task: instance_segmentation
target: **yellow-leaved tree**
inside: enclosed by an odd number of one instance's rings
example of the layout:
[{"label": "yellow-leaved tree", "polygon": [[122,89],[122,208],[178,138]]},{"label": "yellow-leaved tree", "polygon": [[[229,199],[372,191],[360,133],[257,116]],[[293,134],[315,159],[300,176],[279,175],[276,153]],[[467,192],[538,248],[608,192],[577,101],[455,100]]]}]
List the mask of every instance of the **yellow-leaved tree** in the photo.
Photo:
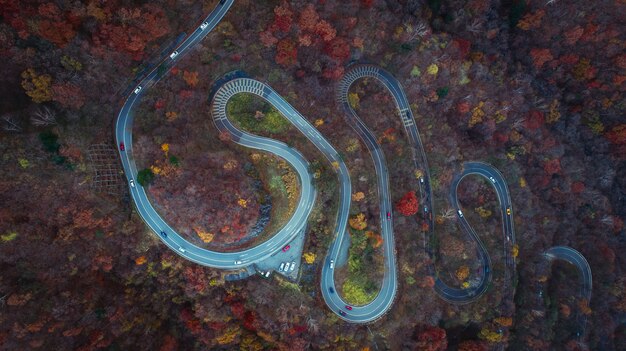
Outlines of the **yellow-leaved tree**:
[{"label": "yellow-leaved tree", "polygon": [[362,230],[366,228],[367,224],[367,222],[363,213],[359,213],[349,219],[349,223],[350,227],[356,230]]},{"label": "yellow-leaved tree", "polygon": [[358,109],[359,105],[360,99],[357,93],[349,93],[348,96],[348,102],[350,106],[354,109]]},{"label": "yellow-leaved tree", "polygon": [[303,257],[304,259],[307,264],[313,264],[315,261],[316,257],[315,253],[309,252],[305,253],[304,252]]},{"label": "yellow-leaved tree", "polygon": [[53,93],[52,95],[51,83],[52,79],[50,75],[46,74],[39,75],[31,68],[30,68],[22,72],[21,76],[23,80],[21,84],[25,91],[28,96],[36,103],[40,103],[52,100]]},{"label": "yellow-leaved tree", "polygon": [[500,342],[502,339],[502,334],[492,331],[486,328],[485,328],[481,330],[479,334],[479,338],[486,340],[490,342],[495,343]]},{"label": "yellow-leaved tree", "polygon": [[194,230],[198,236],[202,241],[206,243],[210,243],[213,239],[214,238],[214,234],[209,232],[207,232],[201,229],[196,227]]},{"label": "yellow-leaved tree", "polygon": [[219,345],[224,345],[232,343],[235,339],[241,335],[241,331],[240,327],[236,326],[235,327],[231,327],[227,329],[224,333],[216,338],[216,342],[217,341]]}]

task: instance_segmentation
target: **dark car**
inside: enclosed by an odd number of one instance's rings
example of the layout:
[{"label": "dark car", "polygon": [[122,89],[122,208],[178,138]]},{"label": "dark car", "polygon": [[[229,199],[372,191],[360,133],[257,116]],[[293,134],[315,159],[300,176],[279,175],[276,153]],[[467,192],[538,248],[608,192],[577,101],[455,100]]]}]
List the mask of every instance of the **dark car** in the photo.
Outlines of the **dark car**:
[{"label": "dark car", "polygon": [[286,245],[282,250],[283,252],[287,252],[290,248],[290,245]]},{"label": "dark car", "polygon": [[124,143],[120,143],[120,149],[121,151],[125,151],[125,147]]},{"label": "dark car", "polygon": [[334,289],[331,287],[329,287],[329,291],[330,293],[334,293]]},{"label": "dark car", "polygon": [[391,213],[389,212],[387,212],[387,219],[390,220],[391,218]]},{"label": "dark car", "polygon": [[352,306],[347,305],[344,307],[348,310],[352,310]]},{"label": "dark car", "polygon": [[347,315],[346,312],[340,310],[339,312],[341,316],[346,316]]},{"label": "dark car", "polygon": [[161,231],[161,235],[165,238],[167,238],[167,233],[163,231]]}]

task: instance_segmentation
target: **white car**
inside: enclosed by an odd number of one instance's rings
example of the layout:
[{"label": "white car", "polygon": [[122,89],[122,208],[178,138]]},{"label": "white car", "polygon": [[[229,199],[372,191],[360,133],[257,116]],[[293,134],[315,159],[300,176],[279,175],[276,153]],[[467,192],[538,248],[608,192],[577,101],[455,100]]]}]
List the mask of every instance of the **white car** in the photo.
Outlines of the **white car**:
[{"label": "white car", "polygon": [[208,28],[208,22],[203,22],[200,27],[201,30],[204,30],[207,26]]},{"label": "white car", "polygon": [[458,213],[460,217],[463,217],[463,214],[461,210],[458,210]]},{"label": "white car", "polygon": [[329,264],[330,269],[334,269],[334,260],[331,259],[330,262],[330,266]]},{"label": "white car", "polygon": [[242,261],[238,260],[234,262],[235,265],[239,265],[243,263]]},{"label": "white car", "polygon": [[180,252],[184,253],[187,251],[185,249],[180,246],[179,247],[179,251],[182,251]]},{"label": "white car", "polygon": [[134,188],[135,187],[135,183],[133,179],[131,179],[130,182],[130,186]]},{"label": "white car", "polygon": [[494,183],[495,185],[496,181],[493,177],[489,177],[489,178],[492,182],[493,183]]},{"label": "white car", "polygon": [[173,59],[180,53],[178,51],[174,51],[171,55],[170,53],[170,58]]},{"label": "white car", "polygon": [[285,263],[283,263],[285,262],[281,263],[279,267],[279,271],[283,271],[283,270],[285,267]]},{"label": "white car", "polygon": [[141,85],[140,87],[139,85],[134,91],[135,94],[138,94],[142,89]]},{"label": "white car", "polygon": [[271,272],[269,271],[267,271],[264,276],[267,278],[268,277],[269,277]]},{"label": "white car", "polygon": [[424,183],[424,179],[422,176],[420,179],[420,183],[424,184],[422,183]]},{"label": "white car", "polygon": [[295,261],[293,262],[292,262],[290,267],[289,270],[289,271],[293,271],[295,269],[295,265],[296,265]]}]

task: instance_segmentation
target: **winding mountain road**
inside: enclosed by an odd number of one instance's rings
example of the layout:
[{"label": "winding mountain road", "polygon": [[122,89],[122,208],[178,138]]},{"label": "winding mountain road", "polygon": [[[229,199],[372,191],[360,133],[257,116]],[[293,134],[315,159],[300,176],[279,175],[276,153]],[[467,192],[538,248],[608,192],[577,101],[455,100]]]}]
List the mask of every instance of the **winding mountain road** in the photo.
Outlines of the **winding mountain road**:
[{"label": "winding mountain road", "polygon": [[482,263],[482,272],[479,283],[475,286],[464,289],[450,287],[437,277],[435,281],[435,290],[443,299],[452,303],[469,303],[479,298],[487,289],[492,277],[491,270],[491,260],[483,243],[463,215],[458,199],[458,188],[461,181],[466,177],[472,175],[477,175],[486,179],[488,183],[492,185],[497,194],[502,221],[502,231],[504,235],[504,251],[505,263],[508,269],[505,270],[506,278],[510,278],[510,272],[515,272],[515,259],[511,254],[515,239],[515,235],[511,200],[506,181],[501,173],[491,165],[481,162],[465,162],[461,173],[456,174],[450,186],[450,202],[453,207],[462,230],[478,243],[477,248],[479,258]]},{"label": "winding mountain road", "polygon": [[[257,137],[239,131],[225,120],[221,119],[225,111],[225,105],[218,104],[214,106],[214,118],[220,119],[215,123],[222,131],[226,131],[232,135],[234,141],[242,145],[271,152],[285,159],[296,170],[303,185],[298,207],[290,220],[278,233],[263,243],[247,250],[236,252],[220,252],[203,249],[190,243],[181,236],[159,215],[150,202],[144,189],[136,180],[137,169],[132,150],[132,110],[148,87],[158,79],[158,66],[142,79],[135,90],[127,97],[118,117],[115,130],[117,145],[124,144],[126,150],[119,150],[123,168],[130,185],[130,193],[140,216],[150,229],[155,232],[162,242],[175,252],[185,258],[201,265],[225,269],[239,268],[266,259],[293,239],[305,225],[315,199],[315,192],[311,185],[311,177],[308,171],[308,164],[301,155],[284,144],[270,139]],[[161,63],[169,66],[171,62],[178,59],[209,33],[219,23],[233,3],[233,0],[226,0],[219,3],[200,26],[192,33],[175,49],[178,53],[174,58],[168,57]],[[229,85],[216,94],[219,101],[232,92]],[[282,108],[286,111],[285,103],[282,99]],[[256,92],[252,86],[250,93]]]},{"label": "winding mountain road", "polygon": [[[337,262],[346,235],[351,199],[351,185],[349,172],[340,155],[315,127],[268,85],[249,78],[235,78],[222,83],[212,98],[211,107],[213,122],[220,132],[229,135],[230,140],[245,147],[270,152],[288,162],[298,174],[301,190],[298,205],[289,221],[271,238],[252,248],[237,252],[220,252],[203,249],[192,244],[179,235],[156,211],[150,202],[144,188],[135,180],[137,169],[132,151],[132,109],[144,92],[160,78],[159,72],[167,71],[197,43],[212,31],[229,10],[235,0],[222,0],[203,22],[176,47],[173,52],[146,75],[126,98],[117,118],[115,132],[117,146],[124,144],[125,148],[119,148],[121,162],[130,186],[130,194],[142,219],[164,244],[181,256],[201,265],[224,269],[240,268],[266,259],[286,245],[305,227],[316,197],[308,161],[297,151],[282,142],[241,131],[228,120],[226,111],[228,100],[238,93],[251,93],[267,101],[292,123],[331,163],[339,181],[339,203],[335,224],[334,237],[322,267],[321,286],[322,297],[331,310],[344,320],[354,323],[367,323],[379,319],[392,307],[397,291],[397,262],[391,213],[392,209],[388,172],[383,153],[375,137],[348,103],[348,91],[354,82],[362,78],[375,78],[390,92],[410,143],[415,170],[418,175],[422,214],[429,227],[429,238],[434,238],[433,202],[428,163],[408,100],[399,81],[385,70],[374,65],[358,64],[350,66],[338,86],[337,99],[345,113],[346,120],[357,133],[370,152],[376,170],[380,210],[381,234],[383,238],[384,274],[380,290],[374,300],[367,304],[346,309],[346,303],[339,295],[335,286],[333,262]],[[449,287],[440,279],[432,264],[429,271],[435,278],[435,291],[446,301],[458,304],[471,302],[477,299],[486,291],[492,276],[490,258],[483,243],[464,217],[457,196],[459,183],[468,175],[477,175],[486,179],[495,188],[502,218],[505,262],[507,266],[506,279],[510,272],[515,272],[515,259],[510,253],[515,241],[511,201],[506,181],[497,169],[483,162],[465,162],[461,172],[456,174],[451,184],[450,201],[456,212],[461,229],[477,243],[478,255],[483,267],[479,283],[466,289]],[[587,262],[577,251],[566,247],[555,247],[545,253],[546,257],[563,259],[579,267],[583,281],[581,295],[589,301],[591,297],[591,271]],[[425,240],[425,247],[433,263],[436,255],[429,240]]]},{"label": "winding mountain road", "polygon": [[[383,68],[367,64],[357,64],[350,67],[339,84],[338,98],[350,125],[359,135],[369,150],[373,158],[378,180],[381,213],[382,233],[385,244],[384,252],[385,270],[382,290],[373,302],[360,308],[366,309],[379,299],[384,300],[386,309],[390,308],[397,285],[392,222],[384,219],[384,213],[391,210],[388,180],[388,176],[382,153],[376,139],[351,108],[347,100],[349,87],[358,79],[367,77],[377,79],[391,93],[412,149],[412,156],[416,171],[422,174],[419,183],[423,215],[430,227],[430,236],[434,235],[434,221],[431,214],[434,210],[430,181],[429,168],[423,147],[407,97],[399,81]],[[479,284],[463,289],[450,287],[442,281],[431,266],[431,271],[435,276],[435,290],[443,299],[452,303],[468,303],[477,299],[486,291],[491,278],[491,261],[483,243],[462,214],[457,196],[459,182],[470,174],[485,177],[494,188],[498,196],[503,223],[503,231],[505,239],[505,255],[507,264],[514,272],[515,268],[515,260],[510,253],[515,241],[510,195],[504,177],[493,167],[483,162],[469,162],[463,164],[463,171],[456,175],[451,185],[450,200],[454,207],[462,230],[477,242],[479,258],[483,266]],[[322,291],[327,302],[332,299],[338,300],[329,293],[330,279],[322,278]],[[328,276],[329,269],[326,265],[323,269],[324,277]],[[427,246],[428,252],[433,259],[433,250]]]}]

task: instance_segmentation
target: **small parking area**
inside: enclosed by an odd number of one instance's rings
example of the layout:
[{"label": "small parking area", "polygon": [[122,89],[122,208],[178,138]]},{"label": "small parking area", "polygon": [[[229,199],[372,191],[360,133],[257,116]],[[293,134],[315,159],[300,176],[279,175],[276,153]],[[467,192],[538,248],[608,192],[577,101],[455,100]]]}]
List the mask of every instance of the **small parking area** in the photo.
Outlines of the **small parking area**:
[{"label": "small parking area", "polygon": [[[259,275],[265,278],[270,278],[274,274],[280,274],[288,278],[293,281],[297,281],[300,268],[302,254],[306,230],[305,227],[291,242],[286,245],[290,247],[286,250],[284,249],[277,252],[267,259],[261,262],[257,263],[255,267]],[[269,277],[266,277],[268,271],[270,272]]]}]

